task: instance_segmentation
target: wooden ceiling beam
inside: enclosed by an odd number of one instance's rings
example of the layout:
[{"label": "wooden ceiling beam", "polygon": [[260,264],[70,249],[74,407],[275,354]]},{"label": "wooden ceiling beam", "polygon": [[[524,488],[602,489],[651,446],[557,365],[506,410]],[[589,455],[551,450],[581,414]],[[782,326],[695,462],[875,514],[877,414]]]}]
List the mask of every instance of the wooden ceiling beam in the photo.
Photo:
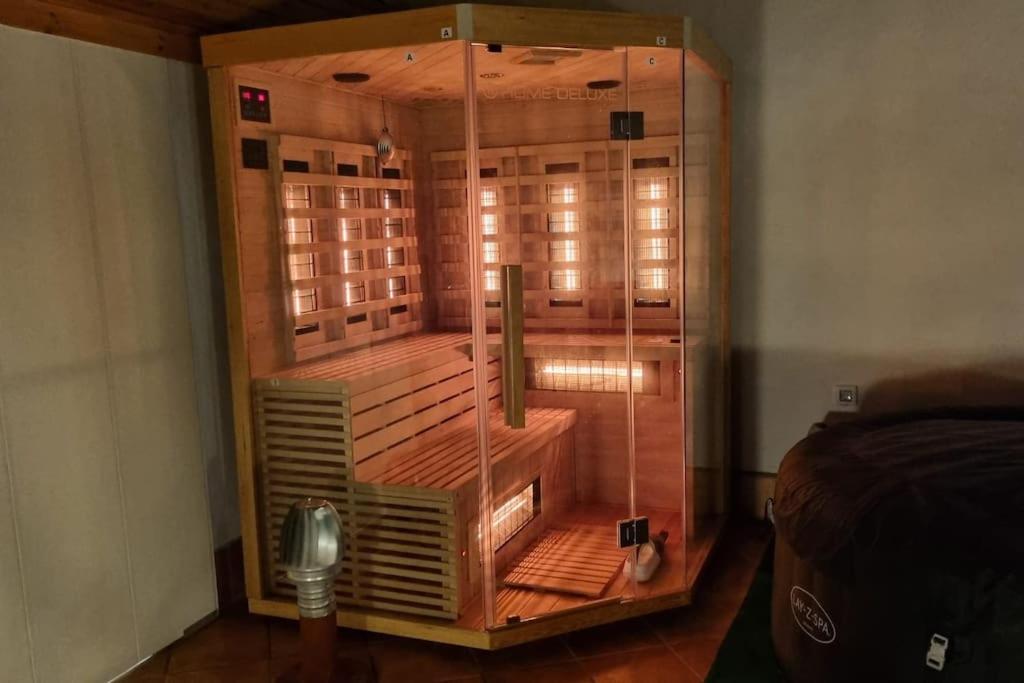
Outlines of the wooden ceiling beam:
[{"label": "wooden ceiling beam", "polygon": [[190,34],[201,34],[218,29],[220,24],[215,20],[195,12],[179,11],[152,0],[43,0],[49,4],[58,5],[120,20],[130,23],[145,25],[168,32]]},{"label": "wooden ceiling beam", "polygon": [[0,0],[0,23],[27,29],[185,61],[200,62],[199,36],[251,28],[274,26],[388,11],[396,7],[382,0],[205,0],[201,3],[194,0]]},{"label": "wooden ceiling beam", "polygon": [[50,0],[3,0],[0,4],[0,23],[22,28],[184,61],[198,62],[200,58],[198,34],[190,32],[174,32],[143,23],[129,21],[112,13],[101,14],[57,3]]}]

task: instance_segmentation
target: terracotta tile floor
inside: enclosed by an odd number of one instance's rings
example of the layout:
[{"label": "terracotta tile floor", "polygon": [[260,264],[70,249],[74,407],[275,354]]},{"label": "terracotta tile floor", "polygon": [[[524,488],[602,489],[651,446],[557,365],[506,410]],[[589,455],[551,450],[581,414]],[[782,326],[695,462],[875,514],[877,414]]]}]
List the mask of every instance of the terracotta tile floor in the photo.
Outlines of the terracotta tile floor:
[{"label": "terracotta tile floor", "polygon": [[[704,681],[724,637],[742,602],[767,543],[768,531],[760,525],[748,524],[728,528],[693,606],[598,627],[497,652],[487,652],[339,629],[339,646],[347,656],[372,663],[380,683],[430,683],[446,681],[556,683],[593,682],[598,683],[657,682],[688,683]],[[193,635],[169,646],[124,678],[129,681],[270,683],[296,660],[298,632],[295,622],[242,614],[225,614]]]}]

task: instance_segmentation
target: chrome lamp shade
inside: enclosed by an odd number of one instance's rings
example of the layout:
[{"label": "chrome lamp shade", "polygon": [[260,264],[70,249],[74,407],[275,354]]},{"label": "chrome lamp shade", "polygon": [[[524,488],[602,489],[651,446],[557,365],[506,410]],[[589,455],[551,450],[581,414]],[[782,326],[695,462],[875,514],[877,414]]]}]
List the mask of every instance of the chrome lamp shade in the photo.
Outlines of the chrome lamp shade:
[{"label": "chrome lamp shade", "polygon": [[334,581],[340,570],[344,554],[344,543],[340,516],[331,503],[322,499],[307,498],[293,503],[283,524],[281,533],[280,560],[286,570],[288,576],[296,585],[300,616],[307,618],[318,618],[332,614],[335,610]]}]

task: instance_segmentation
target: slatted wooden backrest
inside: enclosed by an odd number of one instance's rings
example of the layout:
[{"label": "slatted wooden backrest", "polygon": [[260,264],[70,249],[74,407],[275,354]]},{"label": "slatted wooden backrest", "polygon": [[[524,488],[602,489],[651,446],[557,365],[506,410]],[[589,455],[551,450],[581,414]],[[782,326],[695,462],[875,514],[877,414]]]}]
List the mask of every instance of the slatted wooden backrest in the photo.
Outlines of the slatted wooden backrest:
[{"label": "slatted wooden backrest", "polygon": [[423,292],[417,247],[411,153],[401,149],[387,168],[378,163],[374,146],[280,134],[272,141],[270,154],[281,230],[285,305],[292,322],[289,338],[292,361],[302,361],[421,330]]},{"label": "slatted wooden backrest", "polygon": [[[652,137],[630,142],[628,160],[626,143],[607,140],[480,149],[485,284],[498,279],[488,275],[492,255],[502,263],[519,263],[524,266],[526,323],[527,329],[616,329],[624,325],[622,221],[623,194],[629,191],[633,214],[634,329],[665,330],[678,329],[680,294],[679,248],[680,228],[678,185],[680,166],[680,136]],[[439,323],[448,328],[457,329],[469,327],[469,296],[468,255],[466,251],[465,152],[458,150],[431,153],[440,278]],[[687,193],[707,171],[687,156]],[[631,165],[632,188],[623,187],[624,165]],[[497,291],[485,291],[485,297],[492,306],[498,298]],[[687,153],[701,142],[686,135]],[[488,308],[489,319],[496,319],[498,309]]]}]

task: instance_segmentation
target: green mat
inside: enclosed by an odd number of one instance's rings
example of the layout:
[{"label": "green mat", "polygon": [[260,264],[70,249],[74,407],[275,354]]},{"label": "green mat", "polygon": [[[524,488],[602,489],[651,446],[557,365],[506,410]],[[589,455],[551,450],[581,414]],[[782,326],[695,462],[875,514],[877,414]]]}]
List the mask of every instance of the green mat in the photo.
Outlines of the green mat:
[{"label": "green mat", "polygon": [[786,679],[775,658],[771,637],[772,560],[774,552],[774,543],[769,545],[746,597],[722,644],[705,683],[785,683]]}]

